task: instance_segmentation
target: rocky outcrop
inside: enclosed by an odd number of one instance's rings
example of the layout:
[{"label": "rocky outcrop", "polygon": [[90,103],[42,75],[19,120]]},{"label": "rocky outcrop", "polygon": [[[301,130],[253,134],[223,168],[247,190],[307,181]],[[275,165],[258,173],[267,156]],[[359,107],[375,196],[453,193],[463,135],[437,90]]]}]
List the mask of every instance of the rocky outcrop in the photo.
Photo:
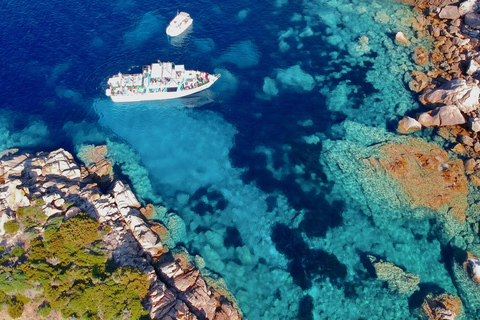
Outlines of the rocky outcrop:
[{"label": "rocky outcrop", "polygon": [[464,268],[467,272],[471,278],[473,280],[478,284],[480,285],[480,259],[476,257],[468,251],[467,255],[467,259],[464,263]]},{"label": "rocky outcrop", "polygon": [[[0,232],[8,242],[10,237],[13,242],[18,240],[18,234],[6,235],[3,226],[5,222],[15,219],[15,211],[20,207],[29,206],[41,199],[42,211],[49,217],[63,217],[67,219],[83,212],[98,219],[104,230],[110,230],[103,238],[111,255],[112,262],[119,266],[132,265],[148,275],[150,287],[146,302],[152,319],[241,319],[240,315],[229,299],[211,289],[198,270],[191,264],[186,263],[184,258],[180,259],[163,245],[158,234],[151,229],[151,225],[141,213],[141,205],[129,187],[120,181],[114,182],[109,192],[103,193],[93,180],[105,175],[96,170],[89,170],[87,175],[83,174],[80,166],[76,164],[72,155],[63,149],[47,153],[39,153],[35,157],[27,154],[15,155],[4,155],[0,160],[3,180],[0,185]],[[105,163],[104,156],[106,149],[93,149],[97,151],[90,164]],[[108,175],[108,170],[100,170]]]},{"label": "rocky outcrop", "polygon": [[397,130],[399,133],[406,134],[420,130],[422,128],[422,124],[416,120],[410,117],[406,116],[401,120],[400,121]]},{"label": "rocky outcrop", "polygon": [[456,105],[461,112],[468,113],[477,110],[480,105],[479,103],[480,89],[476,83],[468,82],[463,79],[454,79],[435,89],[426,91],[421,97],[422,102],[426,104],[432,104],[436,105],[440,104],[447,105]]},{"label": "rocky outcrop", "polygon": [[404,192],[411,200],[414,207],[419,206],[437,210],[442,206],[447,204],[450,208],[448,213],[460,221],[465,221],[465,210],[467,207],[468,181],[465,175],[464,163],[460,159],[450,160],[447,152],[443,150],[433,143],[427,143],[417,139],[411,139],[410,145],[405,144],[389,143],[385,144],[381,149],[383,153],[384,157],[378,159],[370,158],[370,163],[377,168],[382,168],[400,184]]},{"label": "rocky outcrop", "polygon": [[458,297],[448,293],[442,293],[444,294],[437,295],[431,294],[426,296],[423,303],[421,307],[420,315],[426,320],[454,320],[463,313],[463,306],[462,301]]},{"label": "rocky outcrop", "polygon": [[449,126],[462,124],[466,123],[465,118],[458,108],[454,105],[448,105],[446,106],[438,107],[431,111],[420,114],[418,118],[418,122],[422,125],[426,127],[435,126]]},{"label": "rocky outcrop", "polygon": [[426,7],[432,6],[441,7],[457,2],[454,0],[400,0],[401,2],[415,6]]},{"label": "rocky outcrop", "polygon": [[447,5],[440,9],[439,16],[439,18],[444,19],[457,19],[461,17],[458,6],[451,5]]},{"label": "rocky outcrop", "polygon": [[103,185],[113,182],[113,172],[112,163],[106,158],[107,154],[107,148],[105,145],[101,146],[88,145],[81,148],[78,155],[87,167],[81,167],[82,174],[82,178],[90,178],[94,182]]}]

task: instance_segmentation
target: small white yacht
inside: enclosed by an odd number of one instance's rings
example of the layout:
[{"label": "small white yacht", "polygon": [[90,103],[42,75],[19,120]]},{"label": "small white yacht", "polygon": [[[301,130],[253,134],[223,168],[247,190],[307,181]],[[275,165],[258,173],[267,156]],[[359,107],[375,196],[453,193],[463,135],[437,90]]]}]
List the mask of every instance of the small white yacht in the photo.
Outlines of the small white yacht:
[{"label": "small white yacht", "polygon": [[191,26],[193,22],[193,20],[188,13],[184,12],[179,12],[175,17],[170,23],[166,30],[167,35],[174,37],[179,35],[184,32],[187,28]]},{"label": "small white yacht", "polygon": [[192,70],[185,70],[184,65],[176,65],[170,62],[159,62],[155,63],[143,67],[142,73],[134,74],[124,74],[120,73],[108,79],[108,83],[109,87],[106,91],[106,95],[110,97],[113,102],[131,102],[161,100],[173,99],[188,96],[206,89],[218,80],[221,74],[211,74],[204,72]]}]

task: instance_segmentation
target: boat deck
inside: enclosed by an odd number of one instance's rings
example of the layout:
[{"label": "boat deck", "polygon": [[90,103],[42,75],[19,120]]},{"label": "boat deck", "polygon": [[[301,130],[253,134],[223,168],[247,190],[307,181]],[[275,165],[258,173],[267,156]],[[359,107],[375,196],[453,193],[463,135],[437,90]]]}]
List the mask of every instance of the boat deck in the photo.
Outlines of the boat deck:
[{"label": "boat deck", "polygon": [[167,63],[157,63],[143,67],[143,73],[133,74],[119,74],[109,79],[110,91],[109,96],[138,95],[145,95],[162,92],[171,92],[186,91],[198,88],[207,84],[210,82],[208,73],[190,70],[185,70],[183,65],[176,66],[172,63]]}]

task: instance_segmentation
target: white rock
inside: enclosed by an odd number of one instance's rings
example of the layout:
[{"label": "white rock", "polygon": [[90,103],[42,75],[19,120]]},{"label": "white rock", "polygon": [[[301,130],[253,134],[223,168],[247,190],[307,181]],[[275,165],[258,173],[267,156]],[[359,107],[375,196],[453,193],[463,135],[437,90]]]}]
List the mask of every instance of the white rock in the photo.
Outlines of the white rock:
[{"label": "white rock", "polygon": [[479,132],[480,130],[480,119],[478,118],[469,118],[468,123],[469,128],[473,131],[475,132]]},{"label": "white rock", "polygon": [[121,181],[117,181],[113,189],[113,194],[116,202],[123,216],[128,215],[128,208],[140,208],[141,204],[138,201],[133,193],[130,189],[128,185],[126,187]]},{"label": "white rock", "polygon": [[460,3],[459,10],[460,15],[462,15],[462,16],[468,13],[472,13],[476,11],[478,8],[477,0],[468,0]]},{"label": "white rock", "polygon": [[61,198],[54,200],[54,202],[53,203],[56,208],[62,209],[65,203],[65,200]]},{"label": "white rock", "polygon": [[402,31],[398,31],[395,37],[395,41],[401,44],[406,45],[410,45],[410,41],[408,39]]},{"label": "white rock", "polygon": [[397,130],[399,133],[403,133],[405,134],[419,130],[422,128],[422,124],[416,120],[410,117],[406,116],[400,120],[398,126]]},{"label": "white rock", "polygon": [[478,109],[479,105],[480,88],[473,82],[468,82],[463,79],[454,79],[433,90],[426,92],[423,96],[424,102],[432,104],[441,103],[448,105],[456,105],[463,113],[468,113]]},{"label": "white rock", "polygon": [[471,277],[480,284],[480,259],[477,259],[479,258],[473,256],[469,256],[467,260],[468,269],[469,269]]},{"label": "white rock", "polygon": [[466,72],[468,75],[472,75],[476,73],[477,73],[480,68],[480,64],[479,64],[473,59],[472,58],[469,62],[468,67]]},{"label": "white rock", "polygon": [[77,207],[70,207],[65,214],[65,220],[69,219],[75,216],[82,211]]},{"label": "white rock", "polygon": [[436,109],[435,111],[437,111],[440,118],[441,126],[464,124],[466,121],[464,117],[457,106],[453,105],[446,105],[448,106],[443,106]]},{"label": "white rock", "polygon": [[27,155],[21,155],[13,158],[9,160],[3,161],[1,161],[1,163],[4,167],[5,173],[10,175],[17,174],[22,174],[20,173],[24,170],[25,160],[27,159]]},{"label": "white rock", "polygon": [[7,187],[8,185],[7,193],[4,195],[6,200],[6,204],[12,211],[16,211],[20,207],[26,207],[30,205],[30,200],[24,195],[26,194],[24,190],[16,187],[19,186],[23,183],[19,180],[15,180],[11,181],[10,180],[6,182]]},{"label": "white rock", "polygon": [[426,127],[435,126],[439,126],[440,124],[440,119],[438,115],[434,116],[431,115],[432,111],[428,111],[421,114],[420,115],[418,118],[418,122],[422,125]]},{"label": "white rock", "polygon": [[49,206],[47,206],[43,211],[47,217],[49,217],[62,212],[62,211],[56,208]]},{"label": "white rock", "polygon": [[439,17],[442,19],[457,19],[460,17],[459,8],[456,6],[450,5],[448,5],[440,9]]},{"label": "white rock", "polygon": [[80,169],[74,161],[73,156],[68,152],[62,149],[59,149],[48,154],[45,165],[42,167],[42,171],[43,175],[60,175],[72,180],[80,179]]}]

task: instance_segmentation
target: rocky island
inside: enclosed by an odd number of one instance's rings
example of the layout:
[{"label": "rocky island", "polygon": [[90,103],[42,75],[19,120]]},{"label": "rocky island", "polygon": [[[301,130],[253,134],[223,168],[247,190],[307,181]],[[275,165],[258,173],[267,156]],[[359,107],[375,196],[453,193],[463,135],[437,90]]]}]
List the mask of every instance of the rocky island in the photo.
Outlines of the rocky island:
[{"label": "rocky island", "polygon": [[160,239],[169,232],[162,224],[149,221],[144,215],[154,210],[153,206],[142,207],[127,184],[112,178],[112,166],[105,157],[106,146],[89,149],[88,156],[91,161],[88,167],[76,163],[72,155],[63,149],[32,155],[11,150],[4,151],[0,158],[0,230],[1,236],[0,301],[8,306],[0,312],[0,318],[49,319],[73,318],[104,319],[242,319],[234,299],[225,287],[203,277],[193,263],[186,250],[169,250]]}]

